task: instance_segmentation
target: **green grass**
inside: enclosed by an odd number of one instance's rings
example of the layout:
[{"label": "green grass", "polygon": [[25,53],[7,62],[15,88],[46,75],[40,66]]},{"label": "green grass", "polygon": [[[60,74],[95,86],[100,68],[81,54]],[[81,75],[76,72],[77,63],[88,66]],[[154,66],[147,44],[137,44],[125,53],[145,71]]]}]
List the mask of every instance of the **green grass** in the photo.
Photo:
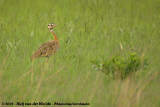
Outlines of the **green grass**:
[{"label": "green grass", "polygon": [[[93,107],[125,107],[133,107],[137,106],[142,107],[160,107],[160,84],[159,86],[160,78],[160,16],[160,0],[0,0],[0,102],[16,102],[20,101],[29,102],[48,101],[53,103],[56,102],[88,102]],[[115,80],[107,77],[104,73],[96,71],[92,66],[91,60],[101,60],[101,61],[109,59],[114,55],[119,55],[125,57],[127,57],[129,51],[136,52],[139,56],[143,56],[147,58],[149,64],[146,70],[139,70],[136,74],[134,78],[128,78],[125,80]],[[55,32],[58,36],[60,44],[60,48],[58,52],[51,57],[48,62],[45,62],[45,58],[36,59],[33,64],[30,61],[30,57],[37,48],[43,43],[53,39],[52,34],[48,31],[47,26],[50,23],[54,23],[58,26],[54,28]]]}]

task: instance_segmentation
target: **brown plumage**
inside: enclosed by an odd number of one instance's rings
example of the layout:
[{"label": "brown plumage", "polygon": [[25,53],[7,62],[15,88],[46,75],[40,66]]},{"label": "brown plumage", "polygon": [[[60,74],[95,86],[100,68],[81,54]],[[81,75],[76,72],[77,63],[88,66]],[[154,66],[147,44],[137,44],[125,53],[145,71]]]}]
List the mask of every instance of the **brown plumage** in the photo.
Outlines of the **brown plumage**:
[{"label": "brown plumage", "polygon": [[57,51],[59,47],[59,43],[58,39],[56,35],[53,31],[53,27],[57,26],[53,24],[49,24],[48,27],[48,28],[50,31],[50,33],[51,31],[54,37],[54,40],[49,41],[41,45],[37,50],[31,57],[31,61],[36,58],[43,57],[48,57]]}]

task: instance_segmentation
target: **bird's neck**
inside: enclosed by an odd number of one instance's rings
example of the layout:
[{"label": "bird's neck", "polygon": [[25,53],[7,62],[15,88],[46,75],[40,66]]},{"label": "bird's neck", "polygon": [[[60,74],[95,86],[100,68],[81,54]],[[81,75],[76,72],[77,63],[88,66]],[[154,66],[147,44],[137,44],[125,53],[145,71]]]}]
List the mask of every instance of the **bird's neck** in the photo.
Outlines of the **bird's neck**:
[{"label": "bird's neck", "polygon": [[56,34],[54,32],[52,28],[51,33],[53,34],[54,38],[53,40],[58,42],[58,38]]}]

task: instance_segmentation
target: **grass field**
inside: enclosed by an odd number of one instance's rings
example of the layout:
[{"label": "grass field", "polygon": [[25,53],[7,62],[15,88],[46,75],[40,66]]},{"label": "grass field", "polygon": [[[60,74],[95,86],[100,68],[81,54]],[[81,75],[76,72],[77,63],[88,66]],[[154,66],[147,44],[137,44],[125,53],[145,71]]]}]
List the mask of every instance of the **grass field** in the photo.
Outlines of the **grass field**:
[{"label": "grass field", "polygon": [[[160,107],[160,0],[0,0],[0,102],[40,102],[62,102],[66,103],[73,102],[77,103],[81,102],[86,103],[90,103],[91,107]],[[123,80],[116,80],[109,78],[103,73],[94,69],[91,62],[92,59],[101,61],[109,59],[114,55],[119,55],[124,57],[128,57],[128,52],[136,52],[139,56],[143,56],[148,59],[148,65],[146,70],[142,70],[137,71],[134,77]],[[60,44],[60,48],[46,63],[46,58],[39,58],[30,63],[30,57],[37,48],[43,43],[53,39],[52,35],[47,28],[48,23],[54,23],[58,26],[53,29],[58,36]]]}]

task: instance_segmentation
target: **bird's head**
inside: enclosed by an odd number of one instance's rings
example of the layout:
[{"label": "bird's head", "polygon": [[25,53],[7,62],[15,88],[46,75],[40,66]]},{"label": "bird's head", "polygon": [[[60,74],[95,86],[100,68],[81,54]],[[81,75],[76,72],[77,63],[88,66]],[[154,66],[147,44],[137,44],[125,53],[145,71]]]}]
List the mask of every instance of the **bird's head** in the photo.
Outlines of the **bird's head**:
[{"label": "bird's head", "polygon": [[50,30],[54,29],[52,28],[56,26],[55,24],[48,24],[48,29]]}]

